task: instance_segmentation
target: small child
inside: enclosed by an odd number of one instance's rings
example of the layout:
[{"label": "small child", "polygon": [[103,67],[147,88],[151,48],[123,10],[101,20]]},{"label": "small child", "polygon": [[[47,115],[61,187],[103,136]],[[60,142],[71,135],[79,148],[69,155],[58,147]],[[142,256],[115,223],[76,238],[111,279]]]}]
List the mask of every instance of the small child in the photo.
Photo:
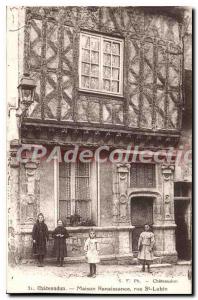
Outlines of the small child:
[{"label": "small child", "polygon": [[96,235],[94,231],[92,229],[89,234],[89,238],[85,241],[84,251],[85,250],[87,260],[90,266],[90,272],[88,276],[89,277],[96,277],[96,264],[100,262],[100,259],[98,253],[98,243],[96,239]]},{"label": "small child", "polygon": [[151,232],[150,227],[147,223],[145,226],[145,229],[140,235],[138,243],[138,258],[140,262],[142,265],[142,271],[145,272],[145,266],[146,264],[148,268],[148,272],[151,273],[151,271],[150,266],[153,260],[153,251],[155,240],[154,234]]},{"label": "small child", "polygon": [[62,220],[59,219],[57,223],[58,226],[55,229],[52,234],[52,236],[54,239],[54,251],[57,258],[57,262],[59,267],[63,266],[64,258],[66,255],[67,257],[66,237],[67,239],[69,236],[69,235],[66,229],[64,228]]}]

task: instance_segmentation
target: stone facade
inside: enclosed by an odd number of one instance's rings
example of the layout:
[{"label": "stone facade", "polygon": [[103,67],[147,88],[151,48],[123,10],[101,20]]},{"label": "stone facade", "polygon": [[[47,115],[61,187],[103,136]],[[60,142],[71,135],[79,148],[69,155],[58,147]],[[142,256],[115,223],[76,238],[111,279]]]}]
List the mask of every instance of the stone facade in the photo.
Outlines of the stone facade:
[{"label": "stone facade", "polygon": [[[182,119],[183,99],[183,70],[182,63],[184,55],[183,46],[184,11],[176,8],[172,10],[156,8],[155,14],[149,8],[127,7],[118,8],[101,7],[27,7],[15,11],[15,22],[21,25],[19,32],[15,33],[21,45],[18,50],[19,65],[15,77],[19,77],[24,73],[29,73],[36,83],[36,91],[33,103],[24,109],[18,101],[17,90],[7,96],[11,108],[15,98],[16,116],[10,109],[10,127],[15,126],[15,132],[9,131],[8,205],[9,211],[9,258],[11,263],[31,258],[31,229],[38,213],[43,212],[50,231],[54,229],[59,215],[59,166],[55,160],[49,163],[41,159],[35,162],[28,159],[23,163],[19,163],[16,158],[16,152],[23,145],[45,145],[49,152],[53,146],[61,146],[66,150],[76,145],[88,149],[95,149],[104,144],[112,149],[126,149],[129,144],[139,145],[141,149],[150,151],[165,150],[171,146],[178,147],[183,142],[180,138],[183,127]],[[133,250],[134,236],[136,227],[144,225],[146,219],[142,218],[142,223],[132,218],[132,204],[138,199],[144,199],[145,203],[152,203],[152,223],[156,241],[155,257],[163,261],[176,262],[177,258],[175,239],[174,182],[180,172],[174,161],[170,164],[158,163],[154,165],[153,186],[131,186],[131,163],[104,164],[92,163],[90,170],[92,217],[104,262],[133,263],[137,251]],[[79,64],[80,34],[83,31],[124,39],[123,88],[124,94],[120,96],[82,91],[79,87]],[[88,237],[89,227],[69,227],[68,252],[69,257],[82,259],[84,240]],[[51,257],[53,242],[51,238],[48,247],[48,256]],[[14,59],[8,55],[9,60]]]}]

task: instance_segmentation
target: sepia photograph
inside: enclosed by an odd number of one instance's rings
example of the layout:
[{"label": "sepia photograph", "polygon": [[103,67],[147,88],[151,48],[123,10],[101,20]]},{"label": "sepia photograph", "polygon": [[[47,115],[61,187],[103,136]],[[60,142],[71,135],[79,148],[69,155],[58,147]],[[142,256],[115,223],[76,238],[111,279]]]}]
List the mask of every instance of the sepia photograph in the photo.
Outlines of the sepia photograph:
[{"label": "sepia photograph", "polygon": [[7,206],[6,210],[7,226],[7,294],[20,294],[156,295],[192,295],[192,109],[192,8],[183,6],[6,6],[6,23],[7,147]]}]

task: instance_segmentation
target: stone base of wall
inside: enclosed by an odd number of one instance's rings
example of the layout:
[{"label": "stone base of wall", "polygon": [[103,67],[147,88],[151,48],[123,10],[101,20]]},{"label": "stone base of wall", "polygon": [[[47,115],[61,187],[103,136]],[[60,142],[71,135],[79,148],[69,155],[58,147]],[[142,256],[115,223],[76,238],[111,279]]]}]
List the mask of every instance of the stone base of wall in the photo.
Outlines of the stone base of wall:
[{"label": "stone base of wall", "polygon": [[177,262],[178,258],[176,254],[174,255],[175,254],[171,255],[168,255],[162,256],[161,261],[161,263],[168,263],[175,264]]},{"label": "stone base of wall", "polygon": [[[126,248],[126,253],[122,253],[125,251],[120,251],[120,233],[129,232],[129,227],[123,228],[113,227],[101,228],[97,227],[95,229],[98,242],[100,246],[100,250],[101,264],[126,264],[128,265],[139,264],[137,257],[137,252],[132,253],[130,248]],[[67,247],[68,257],[65,258],[65,261],[69,263],[76,263],[85,262],[84,249],[84,244],[89,235],[89,228],[70,228],[69,231],[70,236],[67,240]],[[17,241],[15,249],[15,253],[9,253],[9,257],[14,257],[17,252],[16,263],[28,263],[35,260],[32,253],[32,241],[31,232],[29,231],[17,235]],[[173,253],[156,251],[155,256],[154,263],[160,264],[163,263],[177,263],[177,253],[175,252]],[[45,260],[51,263],[55,262],[56,258],[54,256],[53,249],[54,241],[51,236],[47,246],[47,254]]]},{"label": "stone base of wall", "polygon": [[[127,226],[125,227],[123,226],[119,228],[115,226],[109,227],[95,227],[96,234],[99,245],[100,251],[100,256],[114,255],[114,256],[119,254],[120,236],[120,232],[124,232],[128,233],[133,227]],[[90,227],[75,227],[73,228],[67,228],[70,236],[66,241],[67,247],[67,253],[68,257],[75,257],[73,258],[84,256],[84,247],[85,241],[89,236]],[[18,239],[16,247],[18,247],[19,252],[22,259],[29,259],[33,258],[32,251],[32,238],[30,228],[26,232],[25,230],[20,234],[18,235]],[[53,249],[54,241],[50,233],[49,241],[47,244],[47,258],[53,258],[54,256]],[[130,253],[129,246],[125,248],[126,254]],[[127,246],[129,244],[129,240],[128,242]],[[123,242],[124,245],[124,239]]]}]

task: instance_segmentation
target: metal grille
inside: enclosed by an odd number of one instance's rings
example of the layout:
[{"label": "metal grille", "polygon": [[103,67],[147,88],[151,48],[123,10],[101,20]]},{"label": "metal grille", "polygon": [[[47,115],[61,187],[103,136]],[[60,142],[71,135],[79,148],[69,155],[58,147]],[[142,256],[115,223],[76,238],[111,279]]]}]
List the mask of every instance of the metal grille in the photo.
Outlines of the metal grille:
[{"label": "metal grille", "polygon": [[131,165],[130,174],[130,186],[133,187],[145,187],[149,188],[154,187],[156,186],[156,182],[155,175],[156,177],[155,170],[155,166],[156,165],[152,164],[135,163]]}]

